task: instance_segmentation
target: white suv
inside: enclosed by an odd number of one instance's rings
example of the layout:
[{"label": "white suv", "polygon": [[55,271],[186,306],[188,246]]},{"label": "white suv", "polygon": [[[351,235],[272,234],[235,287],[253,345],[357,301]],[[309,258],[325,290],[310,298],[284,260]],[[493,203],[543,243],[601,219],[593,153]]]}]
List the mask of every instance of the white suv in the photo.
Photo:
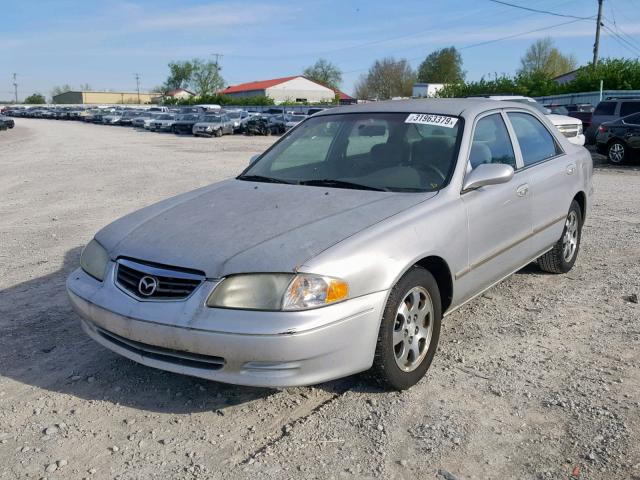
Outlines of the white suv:
[{"label": "white suv", "polygon": [[537,101],[530,97],[513,95],[494,95],[485,97],[494,100],[509,101],[526,104],[539,110],[546,115],[558,130],[573,144],[581,146],[585,145],[585,137],[583,133],[583,128],[582,121],[576,118],[563,115],[551,114],[549,110],[540,105]]}]

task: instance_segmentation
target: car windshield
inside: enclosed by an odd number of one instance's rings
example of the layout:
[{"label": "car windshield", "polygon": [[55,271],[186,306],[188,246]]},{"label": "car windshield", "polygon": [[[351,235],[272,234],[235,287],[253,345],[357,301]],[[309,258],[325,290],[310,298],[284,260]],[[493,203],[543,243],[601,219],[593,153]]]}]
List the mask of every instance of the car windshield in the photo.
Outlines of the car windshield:
[{"label": "car windshield", "polygon": [[214,123],[219,123],[222,121],[222,117],[220,116],[218,116],[208,115],[204,117],[203,122]]},{"label": "car windshield", "polygon": [[187,115],[182,115],[179,120],[184,121],[197,121],[199,118],[199,116],[194,114],[185,114]]},{"label": "car windshield", "polygon": [[289,117],[289,121],[295,122],[299,122],[305,119],[307,117],[303,115],[294,115]]},{"label": "car windshield", "polygon": [[448,183],[456,162],[462,130],[462,120],[457,117],[429,114],[413,114],[407,113],[364,113],[324,115],[308,119],[265,153],[238,178],[242,180],[373,190],[414,192],[437,191]]},{"label": "car windshield", "polygon": [[241,112],[237,111],[229,111],[231,112],[227,112],[227,116],[232,119],[234,119],[241,118],[242,114]]},{"label": "car windshield", "polygon": [[158,120],[172,120],[174,119],[174,115],[168,114],[162,114],[157,117]]}]

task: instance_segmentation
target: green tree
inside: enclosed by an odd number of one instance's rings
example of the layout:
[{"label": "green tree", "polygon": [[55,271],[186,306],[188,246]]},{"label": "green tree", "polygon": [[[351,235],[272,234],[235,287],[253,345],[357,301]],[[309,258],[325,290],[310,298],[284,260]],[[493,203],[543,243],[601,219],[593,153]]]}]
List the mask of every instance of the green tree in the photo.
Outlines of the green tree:
[{"label": "green tree", "polygon": [[621,90],[640,89],[640,60],[636,59],[612,58],[605,58],[600,60],[595,68],[591,64],[581,67],[577,72],[574,80],[562,86],[562,92],[577,92],[594,91],[599,90],[601,79],[605,89],[616,90]]},{"label": "green tree", "polygon": [[367,74],[362,76],[355,87],[357,97],[363,99],[373,99],[382,100],[389,99],[393,97],[407,97],[411,95],[416,76],[408,61],[404,59],[395,60],[392,56],[380,60],[376,60],[369,70]]},{"label": "green tree", "polygon": [[546,38],[538,40],[531,45],[521,59],[521,67],[518,72],[520,74],[529,74],[541,72],[553,77],[566,73],[575,69],[578,64],[574,56],[562,54],[554,45],[553,40],[549,37]]},{"label": "green tree", "polygon": [[61,86],[54,86],[50,92],[52,97],[54,97],[60,94],[73,90],[73,87],[68,84],[65,84]]},{"label": "green tree", "polygon": [[342,71],[337,66],[325,59],[321,58],[315,62],[315,64],[305,69],[303,73],[304,76],[312,80],[316,81],[333,89],[337,89],[342,81]]},{"label": "green tree", "polygon": [[220,74],[220,69],[217,63],[210,61],[206,61],[195,59],[190,62],[192,66],[190,85],[198,97],[201,97],[215,94],[224,88],[224,81]]},{"label": "green tree", "polygon": [[24,99],[24,103],[27,104],[45,104],[46,102],[45,98],[42,94],[38,93],[34,93]]},{"label": "green tree", "polygon": [[164,87],[166,91],[182,88],[187,88],[191,82],[194,66],[192,61],[175,61],[168,64],[169,70],[169,75],[165,82]]},{"label": "green tree", "polygon": [[462,69],[462,58],[458,50],[453,46],[431,52],[420,65],[418,69],[418,81],[426,83],[441,83],[445,84],[454,83],[460,83],[464,81],[465,73]]}]

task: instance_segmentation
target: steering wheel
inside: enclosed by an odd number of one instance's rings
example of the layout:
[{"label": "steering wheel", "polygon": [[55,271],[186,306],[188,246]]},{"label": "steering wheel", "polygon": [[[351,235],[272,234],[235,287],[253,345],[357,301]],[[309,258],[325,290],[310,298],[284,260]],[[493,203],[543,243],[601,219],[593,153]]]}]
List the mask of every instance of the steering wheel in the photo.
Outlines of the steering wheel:
[{"label": "steering wheel", "polygon": [[429,164],[422,165],[422,166],[424,170],[430,170],[434,173],[439,177],[440,177],[440,182],[444,182],[446,179],[446,175],[438,168],[433,165]]}]

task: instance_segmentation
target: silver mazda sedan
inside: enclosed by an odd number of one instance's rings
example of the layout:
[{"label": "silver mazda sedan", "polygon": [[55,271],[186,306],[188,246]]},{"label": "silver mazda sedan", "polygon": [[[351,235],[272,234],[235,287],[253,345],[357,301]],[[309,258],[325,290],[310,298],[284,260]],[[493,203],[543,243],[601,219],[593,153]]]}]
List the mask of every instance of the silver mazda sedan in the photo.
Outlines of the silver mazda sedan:
[{"label": "silver mazda sedan", "polygon": [[145,365],[222,382],[269,387],[314,384],[368,370],[391,389],[406,389],[423,378],[436,354],[442,318],[533,260],[546,272],[569,272],[576,260],[592,190],[592,160],[586,149],[570,144],[541,113],[522,104],[479,99],[437,99],[373,103],[325,110],[302,122],[256,159],[237,177],[171,198],[123,217],[99,231],[82,253],[80,266],[67,280],[68,293],[87,334],[105,347]]}]

